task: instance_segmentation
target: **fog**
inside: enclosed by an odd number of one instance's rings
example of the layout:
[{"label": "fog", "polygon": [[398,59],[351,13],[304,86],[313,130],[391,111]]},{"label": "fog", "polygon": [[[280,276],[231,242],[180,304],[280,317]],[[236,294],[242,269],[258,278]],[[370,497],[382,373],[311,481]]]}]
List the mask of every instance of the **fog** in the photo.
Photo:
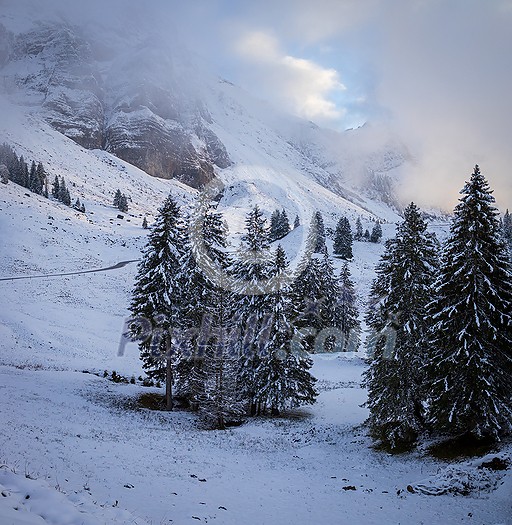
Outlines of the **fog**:
[{"label": "fog", "polygon": [[[456,202],[458,193],[477,162],[490,181],[501,208],[512,207],[511,149],[512,127],[512,0],[262,0],[257,2],[228,0],[196,0],[188,2],[159,0],[94,0],[84,3],[78,0],[45,0],[44,5],[62,17],[86,24],[109,26],[141,36],[158,34],[162,38],[182,40],[218,73],[258,96],[297,115],[338,130],[369,122],[385,126],[405,143],[415,160],[401,187],[403,197],[423,205],[436,205],[450,209]],[[30,5],[29,0],[17,0],[17,4]]]}]

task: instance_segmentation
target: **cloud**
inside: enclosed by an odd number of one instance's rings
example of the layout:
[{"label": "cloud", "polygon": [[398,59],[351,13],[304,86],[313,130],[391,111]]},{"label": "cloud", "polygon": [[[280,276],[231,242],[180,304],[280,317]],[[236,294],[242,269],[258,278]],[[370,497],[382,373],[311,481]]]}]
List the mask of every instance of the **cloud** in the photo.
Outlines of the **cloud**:
[{"label": "cloud", "polygon": [[392,115],[391,125],[411,148],[417,159],[403,184],[403,194],[424,204],[434,203],[450,208],[455,204],[460,189],[476,164],[480,164],[482,171],[489,179],[501,207],[511,206],[512,200],[512,184],[510,172],[512,165],[512,150],[509,145],[512,134],[512,106],[509,101],[512,87],[512,58],[508,50],[512,49],[512,17],[511,2],[486,2],[474,0],[447,2],[433,1],[412,3],[394,2],[394,8],[382,13],[379,40],[380,44],[373,57],[377,81],[375,92],[376,101]]},{"label": "cloud", "polygon": [[340,79],[339,74],[334,68],[325,68],[311,60],[295,57],[287,54],[283,51],[277,38],[262,31],[252,31],[242,34],[235,43],[235,51],[242,59],[246,78],[250,78],[250,82],[256,94],[271,99],[280,106],[299,116],[319,122],[338,121],[344,116],[344,110],[336,105],[330,97],[346,89]]}]

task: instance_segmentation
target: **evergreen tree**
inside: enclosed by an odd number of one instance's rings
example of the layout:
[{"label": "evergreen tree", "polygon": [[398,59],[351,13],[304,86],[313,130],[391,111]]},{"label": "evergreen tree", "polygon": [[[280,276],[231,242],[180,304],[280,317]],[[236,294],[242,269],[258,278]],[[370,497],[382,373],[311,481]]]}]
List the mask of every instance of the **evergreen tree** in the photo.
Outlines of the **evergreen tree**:
[{"label": "evergreen tree", "polygon": [[382,228],[379,222],[378,222],[376,223],[375,223],[372,229],[372,231],[369,238],[369,241],[373,243],[379,243],[382,237]]},{"label": "evergreen tree", "polygon": [[360,217],[358,217],[356,221],[356,230],[354,236],[354,240],[359,241],[361,241],[363,238],[363,229]]},{"label": "evergreen tree", "polygon": [[10,175],[9,170],[5,164],[1,163],[0,164],[0,182],[4,184],[8,184]]},{"label": "evergreen tree", "polygon": [[28,184],[27,188],[28,187],[32,192],[36,192],[38,185],[37,177],[36,172],[36,165],[34,161],[32,161],[29,173]]},{"label": "evergreen tree", "polygon": [[147,217],[145,216],[144,216],[142,224],[142,228],[145,229],[149,228],[148,227]]},{"label": "evergreen tree", "polygon": [[275,210],[272,214],[270,220],[270,225],[269,238],[270,242],[272,242],[278,239],[279,239],[279,235],[280,231],[279,230],[280,226],[279,221],[280,223],[280,212],[279,210]]},{"label": "evergreen tree", "polygon": [[339,218],[339,220],[335,231],[333,249],[334,254],[339,255],[343,259],[347,260],[353,258],[352,246],[353,242],[352,234],[350,224],[346,217]]},{"label": "evergreen tree", "polygon": [[423,381],[422,366],[426,362],[425,347],[425,338],[428,326],[425,320],[427,305],[433,299],[435,274],[438,266],[437,256],[438,244],[434,236],[427,232],[427,226],[415,204],[411,203],[405,210],[403,222],[398,225],[396,236],[385,243],[385,251],[376,269],[377,277],[372,284],[370,302],[372,306],[366,318],[371,333],[367,340],[367,349],[371,363],[365,374],[365,383],[368,389],[368,400],[367,405],[370,410],[369,424],[372,435],[393,448],[413,444],[423,426],[422,394],[421,387]]},{"label": "evergreen tree", "polygon": [[[289,306],[289,299],[283,282],[277,280],[275,288],[270,294],[270,301],[271,315],[265,336],[268,341],[265,355],[262,355],[255,373],[255,382],[257,386],[257,397],[260,404],[264,407],[270,407],[272,415],[278,415],[281,410],[287,407],[294,407],[306,403],[313,404],[317,395],[314,386],[315,380],[309,372],[312,362],[306,352],[302,349],[292,348],[290,344],[293,338],[293,327],[288,318]],[[272,274],[277,276],[285,270],[288,264],[283,248],[279,245],[275,253],[272,268]]]},{"label": "evergreen tree", "polygon": [[309,352],[342,351],[342,342],[339,331],[340,323],[336,306],[340,294],[339,283],[334,273],[334,269],[326,250],[322,256],[314,255],[305,263],[300,266],[302,270],[292,284],[290,291],[290,314],[294,327],[298,330],[308,330],[311,334],[306,334],[304,340],[304,348]]},{"label": "evergreen tree", "polygon": [[125,194],[122,194],[119,200],[119,204],[118,207],[121,212],[127,213],[129,208],[128,206],[128,202],[127,198]]},{"label": "evergreen tree", "polygon": [[120,190],[121,189],[117,189],[114,196],[113,202],[113,206],[117,208],[119,208],[121,202],[122,194]]},{"label": "evergreen tree", "polygon": [[509,247],[512,251],[512,217],[510,214],[508,209],[507,209],[504,215],[502,222],[502,227],[503,235],[505,240],[508,244]]},{"label": "evergreen tree", "polygon": [[468,435],[478,438],[496,438],[512,430],[512,318],[512,278],[509,258],[498,230],[497,212],[489,184],[476,165],[470,179],[461,191],[462,196],[455,209],[449,237],[444,246],[440,272],[437,282],[437,299],[430,304],[429,317],[432,327],[429,337],[431,356],[426,371],[426,391],[429,396],[428,422],[435,431],[456,435]]},{"label": "evergreen tree", "polygon": [[56,175],[53,183],[51,193],[54,198],[59,199],[60,193],[60,184],[59,177]]},{"label": "evergreen tree", "polygon": [[314,253],[323,253],[327,250],[325,241],[326,237],[325,232],[325,228],[323,218],[320,212],[316,211],[313,215],[312,224],[312,229],[316,234],[316,244],[314,249]]},{"label": "evergreen tree", "polygon": [[366,229],[363,235],[363,241],[368,242],[370,241],[370,233],[368,229]]},{"label": "evergreen tree", "polygon": [[297,214],[294,220],[294,224],[293,227],[294,229],[298,227],[299,225],[300,227],[300,219],[298,215]]},{"label": "evergreen tree", "polygon": [[279,238],[283,238],[284,237],[289,233],[291,228],[290,227],[289,220],[285,209],[283,209],[280,214],[279,231]]},{"label": "evergreen tree", "polygon": [[81,211],[81,204],[79,198],[77,198],[73,206],[74,209],[78,211]]},{"label": "evergreen tree", "polygon": [[[130,328],[133,338],[139,340],[139,347],[144,369],[149,377],[166,382],[166,408],[171,411],[173,407],[172,385],[173,381],[173,363],[177,358],[173,342],[173,333],[179,325],[182,313],[181,284],[181,271],[184,248],[184,227],[179,207],[170,194],[160,208],[149,236],[138,271],[130,305],[130,309],[135,319]],[[146,326],[149,322],[151,330]],[[143,318],[143,322],[136,321]]]},{"label": "evergreen tree", "polygon": [[341,270],[339,282],[340,293],[336,307],[338,324],[345,340],[344,351],[357,351],[360,345],[360,340],[361,328],[359,320],[359,313],[356,304],[356,296],[353,282],[351,279],[351,273],[346,261]]},{"label": "evergreen tree", "polygon": [[255,373],[260,362],[260,355],[264,355],[267,351],[267,342],[264,337],[260,337],[271,315],[269,296],[266,292],[265,285],[271,274],[268,231],[265,218],[256,205],[246,218],[246,233],[242,238],[243,243],[239,250],[237,258],[234,262],[232,272],[234,277],[239,284],[240,293],[237,294],[236,301],[238,308],[237,316],[240,333],[243,334],[240,350],[239,373],[239,386],[241,393],[249,406],[251,415],[255,415],[258,410],[257,386],[255,382]]}]

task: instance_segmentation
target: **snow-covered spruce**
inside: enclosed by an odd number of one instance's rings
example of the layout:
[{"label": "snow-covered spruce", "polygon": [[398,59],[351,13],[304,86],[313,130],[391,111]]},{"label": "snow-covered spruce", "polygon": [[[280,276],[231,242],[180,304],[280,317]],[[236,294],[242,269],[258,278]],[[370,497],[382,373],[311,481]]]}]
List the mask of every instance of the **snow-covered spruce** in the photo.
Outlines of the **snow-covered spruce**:
[{"label": "snow-covered spruce", "polygon": [[[265,354],[260,357],[258,365],[255,371],[255,380],[259,409],[270,407],[272,415],[276,415],[284,408],[314,403],[317,393],[314,388],[315,380],[311,375],[309,371],[312,365],[312,360],[304,349],[301,340],[293,340],[294,330],[288,317],[289,307],[289,298],[284,281],[277,280],[275,288],[270,294],[270,300],[271,316],[268,320],[264,335],[268,343]],[[286,270],[288,263],[283,249],[279,244],[274,255],[272,266],[272,275],[278,275]]]},{"label": "snow-covered spruce", "polygon": [[432,326],[429,336],[429,348],[431,353],[426,370],[426,390],[429,395],[428,423],[434,431],[455,435],[466,435],[496,439],[512,430],[512,279],[510,261],[500,233],[494,197],[487,181],[477,165],[469,180],[461,191],[460,203],[456,206],[450,235],[444,247],[439,277],[437,281],[436,298],[429,307],[429,319]]},{"label": "snow-covered spruce", "polygon": [[130,309],[134,319],[130,326],[131,336],[139,341],[139,347],[144,368],[150,377],[164,381],[166,385],[166,408],[171,411],[173,407],[172,385],[173,381],[173,360],[177,359],[177,354],[172,347],[172,331],[179,327],[182,304],[180,300],[181,291],[180,287],[181,271],[185,248],[185,226],[178,206],[170,193],[159,211],[150,233],[136,279]]},{"label": "snow-covered spruce", "polygon": [[340,256],[343,259],[347,260],[353,258],[352,248],[353,240],[350,224],[349,220],[345,216],[339,219],[334,236],[333,253]]},{"label": "snow-covered spruce", "polygon": [[436,238],[427,231],[427,225],[415,204],[411,203],[404,211],[404,221],[398,225],[396,236],[386,242],[385,251],[376,269],[377,276],[372,285],[369,310],[365,319],[371,332],[367,339],[367,350],[370,357],[369,367],[365,374],[365,383],[368,389],[367,407],[371,410],[368,422],[372,435],[393,448],[409,444],[415,441],[423,425],[421,384],[423,379],[421,369],[425,359],[424,339],[427,328],[425,320],[427,304],[432,300],[435,275],[438,265],[437,254],[439,247]]},{"label": "snow-covered spruce", "polygon": [[271,304],[269,295],[263,286],[271,276],[271,266],[269,246],[269,233],[265,218],[259,207],[255,206],[247,216],[245,223],[246,227],[246,232],[242,238],[242,242],[233,265],[232,274],[240,286],[240,290],[236,290],[237,316],[238,328],[242,335],[239,348],[239,367],[238,380],[240,392],[248,404],[251,415],[255,415],[258,410],[257,388],[255,375],[262,355],[266,355],[268,351],[268,342],[265,338],[263,332],[265,326],[271,315]]}]

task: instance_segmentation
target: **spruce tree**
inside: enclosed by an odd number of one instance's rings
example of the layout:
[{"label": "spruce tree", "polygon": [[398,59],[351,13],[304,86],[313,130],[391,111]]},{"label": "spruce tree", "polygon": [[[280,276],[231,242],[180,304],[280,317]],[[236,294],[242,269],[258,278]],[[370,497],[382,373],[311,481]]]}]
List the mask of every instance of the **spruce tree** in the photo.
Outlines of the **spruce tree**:
[{"label": "spruce tree", "polygon": [[119,208],[119,207],[121,200],[122,194],[120,190],[121,189],[117,189],[114,196],[113,201],[113,206],[117,208]]},{"label": "spruce tree", "polygon": [[382,237],[382,228],[379,222],[378,222],[376,223],[375,223],[372,229],[372,231],[369,238],[369,241],[373,243],[379,243]]},{"label": "spruce tree", "polygon": [[356,221],[356,228],[354,236],[354,240],[359,241],[361,241],[363,238],[363,229],[360,217],[358,217]]},{"label": "spruce tree", "polygon": [[348,263],[345,262],[341,270],[339,281],[340,294],[336,305],[337,319],[341,332],[344,336],[345,342],[343,350],[352,352],[357,351],[360,345],[360,340],[361,328],[359,320],[359,313],[356,304],[356,295]]},{"label": "spruce tree", "polygon": [[340,323],[336,306],[340,293],[338,281],[334,273],[334,269],[326,250],[323,255],[314,255],[307,261],[303,261],[300,266],[301,271],[291,285],[290,292],[290,317],[296,330],[306,330],[311,332],[304,337],[304,347],[309,352],[341,351],[342,338],[339,333]]},{"label": "spruce tree", "polygon": [[0,164],[0,182],[4,184],[8,184],[9,180],[10,173],[9,170],[5,164],[1,163]]},{"label": "spruce tree", "polygon": [[60,193],[60,184],[59,177],[56,175],[53,183],[51,193],[54,198],[59,199]]},{"label": "spruce tree", "polygon": [[282,238],[286,236],[290,231],[290,226],[288,217],[285,209],[281,209],[283,210],[280,212],[279,229],[279,238]]},{"label": "spruce tree", "polygon": [[294,220],[294,224],[293,227],[294,229],[300,226],[300,219],[298,215],[297,214]]},{"label": "spruce tree", "polygon": [[260,336],[270,318],[271,312],[268,294],[265,285],[271,274],[271,263],[269,249],[268,229],[266,225],[266,221],[259,207],[255,206],[246,219],[246,232],[242,239],[242,243],[232,269],[233,276],[239,284],[240,293],[237,294],[236,301],[238,305],[237,317],[242,339],[239,351],[240,356],[239,367],[239,385],[241,392],[250,408],[251,415],[255,415],[258,410],[257,386],[255,382],[255,372],[259,364],[261,354],[265,354],[268,342]]},{"label": "spruce tree", "polygon": [[[266,330],[265,337],[268,341],[265,354],[262,355],[255,373],[255,381],[259,403],[264,407],[270,407],[272,415],[278,415],[285,407],[294,407],[306,403],[313,403],[317,395],[314,386],[315,380],[309,371],[313,363],[305,351],[291,348],[293,337],[293,327],[288,318],[289,309],[289,298],[284,282],[276,280],[276,285],[270,294],[270,305],[271,317]],[[286,255],[283,249],[279,244],[274,255],[272,270],[273,275],[280,275],[288,266]]]},{"label": "spruce tree", "polygon": [[432,326],[429,335],[430,358],[426,371],[426,390],[429,402],[428,423],[434,431],[455,436],[463,435],[478,438],[496,439],[512,430],[512,317],[512,278],[509,258],[498,230],[497,209],[492,205],[495,201],[487,181],[477,165],[461,192],[462,196],[455,209],[449,237],[444,246],[440,272],[437,282],[437,297],[429,307],[429,319]]},{"label": "spruce tree", "polygon": [[323,218],[320,212],[316,211],[313,215],[311,226],[313,231],[316,233],[316,244],[314,249],[314,253],[318,253],[322,254],[327,250],[325,241],[326,237],[325,232],[325,228]]},{"label": "spruce tree", "polygon": [[353,242],[352,234],[350,224],[346,216],[339,219],[335,232],[334,236],[333,253],[340,256],[343,259],[347,260],[353,258],[352,246]]},{"label": "spruce tree", "polygon": [[512,217],[507,209],[504,215],[502,222],[502,229],[504,238],[510,249],[512,252]]},{"label": "spruce tree", "polygon": [[[179,326],[183,308],[181,294],[181,272],[184,249],[184,227],[179,207],[170,194],[159,210],[148,239],[138,271],[130,305],[130,310],[135,320],[131,325],[130,330],[134,339],[139,339],[139,347],[143,366],[148,376],[166,384],[166,408],[171,411],[173,407],[172,385],[173,381],[173,362],[176,358],[176,353],[172,343],[173,333]],[[143,319],[142,323],[136,320]]]},{"label": "spruce tree", "polygon": [[144,216],[142,224],[142,228],[145,229],[149,228],[148,227],[147,217],[145,216]]},{"label": "spruce tree", "polygon": [[270,242],[272,242],[278,239],[279,239],[280,229],[280,212],[279,210],[275,210],[272,214],[270,220],[270,225],[269,238]]},{"label": "spruce tree", "polygon": [[120,198],[118,207],[121,212],[127,213],[129,208],[128,205],[128,201],[126,195],[123,193]]},{"label": "spruce tree", "polygon": [[425,338],[428,326],[425,320],[427,306],[433,298],[435,275],[438,265],[437,257],[438,243],[434,236],[427,231],[427,225],[415,204],[411,203],[404,211],[404,220],[397,228],[396,236],[385,243],[385,251],[376,269],[377,276],[372,285],[370,301],[371,307],[366,317],[367,324],[371,332],[366,343],[370,361],[369,367],[365,373],[365,384],[368,389],[369,426],[372,435],[394,448],[412,444],[423,427],[422,394],[421,387],[424,378],[421,369],[426,360],[425,349]]}]

